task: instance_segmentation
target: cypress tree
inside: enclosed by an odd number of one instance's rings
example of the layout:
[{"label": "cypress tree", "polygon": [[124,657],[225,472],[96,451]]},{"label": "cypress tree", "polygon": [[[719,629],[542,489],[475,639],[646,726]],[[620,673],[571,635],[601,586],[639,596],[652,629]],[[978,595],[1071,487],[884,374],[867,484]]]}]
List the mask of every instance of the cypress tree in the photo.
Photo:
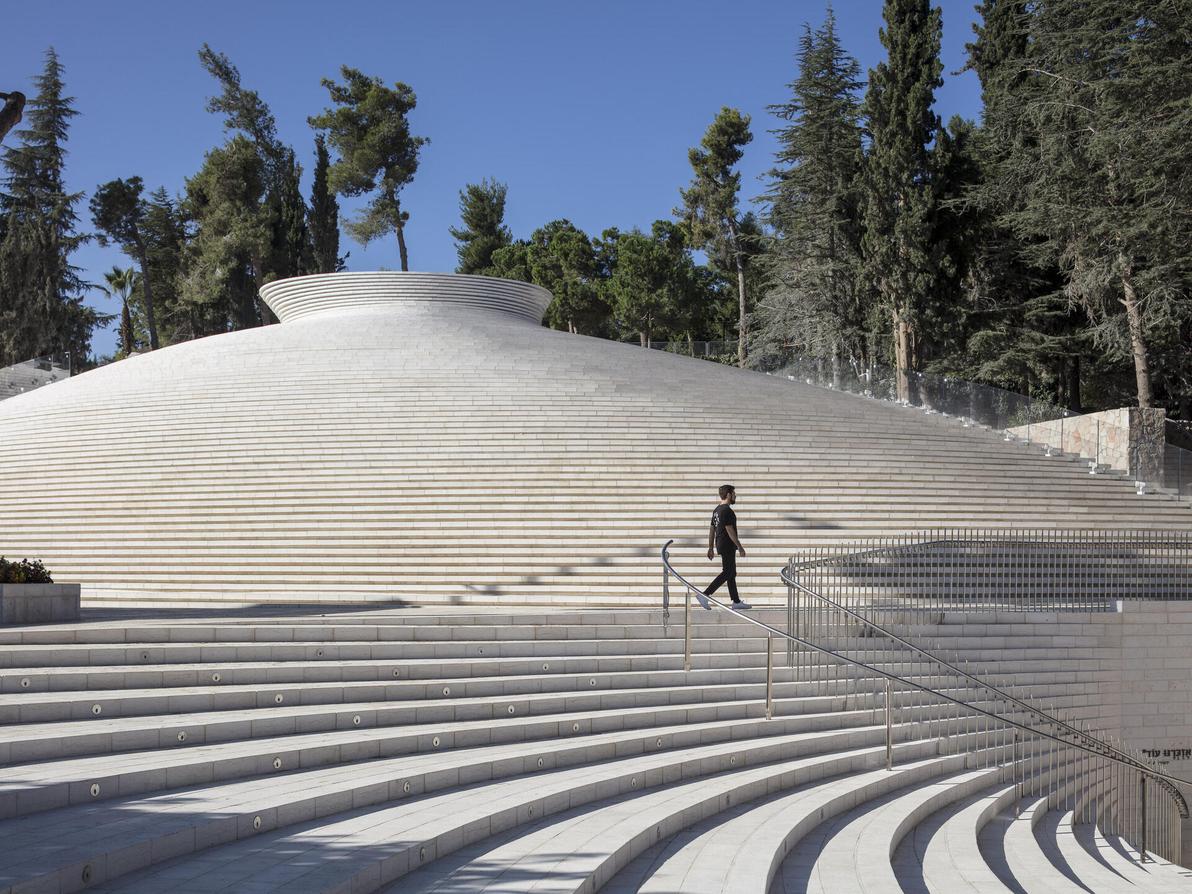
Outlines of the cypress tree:
[{"label": "cypress tree", "polygon": [[82,305],[83,283],[69,256],[86,238],[76,233],[77,215],[74,209],[82,194],[65,191],[64,168],[70,121],[76,114],[71,97],[64,96],[63,69],[53,48],[48,49],[43,73],[35,79],[36,94],[24,109],[29,128],[18,132],[20,144],[6,149],[2,161],[4,173],[0,203],[3,237],[0,241],[0,356],[6,364],[41,355],[69,353],[76,369],[87,361],[92,330],[99,323],[110,318]]},{"label": "cypress tree", "polygon": [[865,197],[863,245],[866,278],[891,323],[899,399],[910,398],[908,371],[918,367],[919,316],[930,299],[935,280],[932,240],[935,206],[928,149],[940,125],[932,109],[934,90],[941,85],[942,64],[939,57],[942,27],[940,9],[931,7],[929,0],[885,0],[880,36],[888,58],[870,71],[865,107],[870,143],[863,180]]},{"label": "cypress tree", "polygon": [[[200,329],[179,300],[179,279],[182,263],[182,255],[187,236],[176,202],[164,188],[159,188],[149,195],[140,229],[149,266],[154,272],[154,300],[162,342],[168,344],[195,338]],[[139,279],[134,288],[131,304],[135,307],[144,304],[143,284]]]},{"label": "cypress tree", "polygon": [[780,142],[765,199],[771,232],[762,261],[765,269],[766,292],[758,307],[754,362],[769,365],[780,361],[786,349],[797,344],[818,354],[829,352],[836,362],[846,353],[858,364],[865,361],[865,310],[858,287],[861,236],[858,181],[862,151],[859,64],[844,51],[837,34],[835,14],[829,9],[822,27],[814,30],[805,24],[797,52],[798,76],[789,86],[792,98],[769,108],[786,125],[774,131]]},{"label": "cypress tree", "polygon": [[338,200],[329,187],[328,173],[330,161],[323,134],[317,134],[315,138],[316,157],[309,215],[309,227],[312,244],[314,273],[331,273],[342,269],[342,260],[338,254],[340,237]]},{"label": "cypress tree", "polygon": [[464,274],[486,274],[491,272],[493,252],[512,243],[512,236],[508,227],[504,225],[504,213],[507,191],[507,185],[485,179],[478,184],[468,184],[460,194],[460,211],[462,228],[450,228],[450,233],[457,243],[458,264],[456,272]]}]

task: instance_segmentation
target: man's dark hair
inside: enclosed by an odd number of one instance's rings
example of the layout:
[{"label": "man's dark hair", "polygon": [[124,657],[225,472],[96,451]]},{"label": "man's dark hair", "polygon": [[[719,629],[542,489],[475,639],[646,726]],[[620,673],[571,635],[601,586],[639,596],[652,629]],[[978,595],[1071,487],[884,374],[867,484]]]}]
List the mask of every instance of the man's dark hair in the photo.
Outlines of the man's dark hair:
[{"label": "man's dark hair", "polygon": [[730,494],[735,492],[734,486],[730,484],[720,485],[719,492],[720,499],[725,499]]}]

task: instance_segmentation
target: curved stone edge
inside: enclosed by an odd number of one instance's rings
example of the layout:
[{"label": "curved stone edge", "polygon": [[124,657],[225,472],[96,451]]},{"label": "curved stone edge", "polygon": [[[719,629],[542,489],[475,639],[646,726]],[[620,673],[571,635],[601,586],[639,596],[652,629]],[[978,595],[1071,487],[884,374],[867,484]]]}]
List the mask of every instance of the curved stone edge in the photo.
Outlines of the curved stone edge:
[{"label": "curved stone edge", "polygon": [[310,275],[279,280],[264,285],[260,290],[261,298],[283,323],[319,315],[333,314],[342,311],[368,309],[382,310],[399,305],[452,305],[469,308],[500,311],[540,324],[553,296],[549,291],[536,285],[498,278],[458,274],[386,271],[382,272],[349,272]]}]

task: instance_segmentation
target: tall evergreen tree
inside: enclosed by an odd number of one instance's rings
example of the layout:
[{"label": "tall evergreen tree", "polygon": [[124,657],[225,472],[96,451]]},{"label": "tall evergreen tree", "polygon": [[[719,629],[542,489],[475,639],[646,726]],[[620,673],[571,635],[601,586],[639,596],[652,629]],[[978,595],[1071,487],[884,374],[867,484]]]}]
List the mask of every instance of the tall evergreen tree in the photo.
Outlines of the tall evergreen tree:
[{"label": "tall evergreen tree", "polygon": [[143,295],[150,350],[156,350],[159,346],[155,312],[153,287],[156,271],[151,273],[147,253],[147,244],[142,234],[142,228],[147,210],[147,202],[142,198],[143,186],[141,178],[135,176],[127,180],[117,179],[99,186],[90,203],[93,223],[100,232],[100,243],[114,242],[140,265],[140,279]]},{"label": "tall evergreen tree", "polygon": [[[195,338],[201,329],[191,315],[189,308],[181,304],[179,298],[179,278],[182,267],[182,257],[187,239],[187,233],[176,202],[164,188],[159,188],[149,195],[140,227],[141,238],[144,242],[148,268],[154,271],[154,306],[162,342],[168,344]],[[145,306],[143,284],[139,279],[134,287],[131,303],[133,307]]]},{"label": "tall evergreen tree", "polygon": [[864,110],[870,139],[863,180],[865,201],[863,245],[866,276],[891,323],[899,399],[910,398],[909,371],[918,367],[919,316],[931,297],[935,279],[932,237],[935,209],[929,150],[940,124],[932,109],[934,90],[941,85],[942,64],[939,57],[942,28],[940,9],[931,7],[930,0],[885,0],[880,38],[888,57],[870,72]]},{"label": "tall evergreen tree", "polygon": [[702,138],[700,146],[689,150],[689,161],[695,174],[691,185],[681,192],[683,207],[674,211],[683,222],[688,242],[693,246],[728,259],[736,273],[739,308],[738,327],[738,364],[744,367],[747,356],[748,327],[747,322],[747,267],[749,252],[746,235],[742,233],[741,216],[738,207],[740,172],[733,170],[743,155],[743,147],[752,140],[749,117],[732,108],[723,107]]},{"label": "tall evergreen tree", "polygon": [[[1025,74],[1021,61],[1028,44],[1031,13],[1027,0],[983,0],[967,65],[980,78],[983,108],[983,125],[958,140],[951,139],[953,128],[941,132],[932,159],[942,182],[937,230],[943,240],[954,241],[959,232],[972,237],[963,299],[956,304],[958,339],[935,365],[938,369],[1021,392],[1032,392],[1078,411],[1082,408],[1081,377],[1100,359],[1088,355],[1087,316],[1062,291],[1062,278],[1056,263],[1028,259],[1030,240],[1018,236],[1006,222],[1006,216],[1021,205],[1023,199],[1006,179],[1006,161],[1014,145],[1029,137],[1013,123]],[[957,177],[953,162],[967,155],[962,165],[976,169]],[[966,144],[959,154],[952,150]]]},{"label": "tall evergreen tree", "polygon": [[401,190],[411,182],[417,170],[419,151],[429,139],[411,134],[408,117],[417,104],[413,89],[399,81],[390,89],[379,78],[367,76],[355,68],[342,66],[343,85],[326,78],[322,81],[335,107],[309,119],[311,126],[327,133],[329,143],[340,156],[330,169],[330,183],[338,195],[357,196],[376,191],[363,213],[346,225],[353,237],[365,244],[390,232],[396,234],[402,270],[407,272],[409,265],[404,229],[410,217],[400,201]]},{"label": "tall evergreen tree", "polygon": [[775,131],[779,144],[775,167],[769,172],[770,186],[763,197],[771,232],[762,261],[766,279],[765,293],[757,308],[754,363],[776,363],[787,348],[797,345],[819,355],[830,354],[837,363],[846,355],[859,365],[864,364],[867,344],[864,334],[867,313],[858,284],[861,261],[861,241],[859,179],[862,154],[859,63],[846,53],[839,40],[834,13],[830,9],[821,28],[804,27],[797,54],[798,76],[789,86],[792,98],[769,108],[785,125]]},{"label": "tall evergreen tree", "polygon": [[610,315],[604,296],[599,266],[592,240],[568,220],[554,220],[533,232],[526,249],[526,262],[533,282],[551,291],[554,298],[546,314],[546,323],[554,328],[591,335],[607,335]]},{"label": "tall evergreen tree", "polygon": [[195,232],[187,247],[180,287],[182,301],[189,305],[201,335],[262,324],[257,295],[273,233],[271,216],[263,200],[266,187],[264,166],[253,144],[238,134],[225,146],[208,152],[202,170],[186,184],[185,214],[195,225]]},{"label": "tall evergreen tree", "polygon": [[328,176],[330,161],[323,134],[317,134],[315,138],[316,157],[308,223],[308,227],[311,235],[314,273],[332,273],[342,269],[343,259],[338,255],[340,234],[339,229],[339,208],[337,199],[330,188]]},{"label": "tall evergreen tree", "polygon": [[[243,86],[240,72],[225,54],[215,52],[207,43],[199,51],[200,62],[221,86],[221,93],[208,100],[207,111],[223,115],[226,130],[243,133],[256,149],[261,159],[265,188],[262,201],[268,209],[271,246],[259,269],[260,283],[308,272],[312,264],[312,251],[306,225],[307,210],[300,191],[301,166],[297,163],[294,151],[278,138],[275,117],[258,93]],[[271,322],[275,319],[263,302],[257,309],[263,320]]]},{"label": "tall evergreen tree", "polygon": [[0,189],[0,326],[0,362],[11,363],[41,355],[69,353],[76,369],[87,362],[92,329],[107,318],[82,304],[83,283],[69,256],[86,238],[76,233],[77,215],[74,209],[82,194],[66,192],[64,170],[70,121],[76,114],[72,98],[64,95],[63,69],[53,48],[47,51],[44,69],[34,82],[37,91],[24,110],[29,127],[16,133],[21,143],[5,149],[2,160],[4,174]]},{"label": "tall evergreen tree", "polygon": [[462,227],[449,229],[456,242],[459,261],[456,272],[464,274],[487,274],[491,272],[493,252],[511,243],[512,237],[510,230],[504,223],[504,214],[507,191],[507,185],[485,179],[478,184],[468,184],[460,194],[460,211]]},{"label": "tall evergreen tree", "polygon": [[[998,179],[1019,199],[1002,219],[1025,244],[1028,257],[1039,265],[1055,263],[1062,269],[1066,294],[1089,313],[1102,349],[1132,362],[1138,406],[1151,407],[1157,386],[1169,400],[1178,400],[1192,367],[1186,341],[1192,322],[1188,297],[1192,284],[1192,255],[1186,235],[1192,228],[1192,187],[1188,186],[1192,155],[1187,135],[1192,124],[1192,67],[1189,63],[1186,9],[1166,0],[1093,0],[1079,4],[1042,0],[1031,7],[1028,42],[1013,63],[1021,78],[1005,116],[1005,153]],[[1171,372],[1155,364],[1157,350],[1176,363]]]},{"label": "tall evergreen tree", "polygon": [[637,332],[642,346],[647,348],[652,338],[659,335],[667,336],[690,328],[685,316],[692,312],[698,283],[694,264],[687,250],[682,232],[672,221],[656,221],[649,235],[633,230],[629,234],[610,229],[603,234],[600,247],[605,255],[609,275],[606,285],[614,318],[622,332]]}]

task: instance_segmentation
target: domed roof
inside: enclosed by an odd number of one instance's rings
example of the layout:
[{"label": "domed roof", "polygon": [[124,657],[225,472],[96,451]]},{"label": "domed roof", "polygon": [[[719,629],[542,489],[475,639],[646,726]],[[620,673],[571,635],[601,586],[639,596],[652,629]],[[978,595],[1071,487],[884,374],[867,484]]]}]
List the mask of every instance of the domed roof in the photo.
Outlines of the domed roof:
[{"label": "domed roof", "polygon": [[775,596],[778,567],[791,552],[813,543],[927,526],[1189,525],[1186,507],[1136,496],[1128,482],[1090,477],[1077,464],[1045,457],[951,422],[871,401],[694,359],[544,328],[539,324],[551,295],[536,286],[480,277],[417,273],[344,273],[283,280],[261,290],[282,323],[161,348],[0,403],[0,554],[41,558],[61,582],[82,582],[85,600],[145,599],[189,602],[346,601],[655,604],[661,594],[658,548],[676,536],[675,561],[714,570],[702,554],[718,485],[736,484],[741,533],[750,557],[739,564],[743,589]]}]

